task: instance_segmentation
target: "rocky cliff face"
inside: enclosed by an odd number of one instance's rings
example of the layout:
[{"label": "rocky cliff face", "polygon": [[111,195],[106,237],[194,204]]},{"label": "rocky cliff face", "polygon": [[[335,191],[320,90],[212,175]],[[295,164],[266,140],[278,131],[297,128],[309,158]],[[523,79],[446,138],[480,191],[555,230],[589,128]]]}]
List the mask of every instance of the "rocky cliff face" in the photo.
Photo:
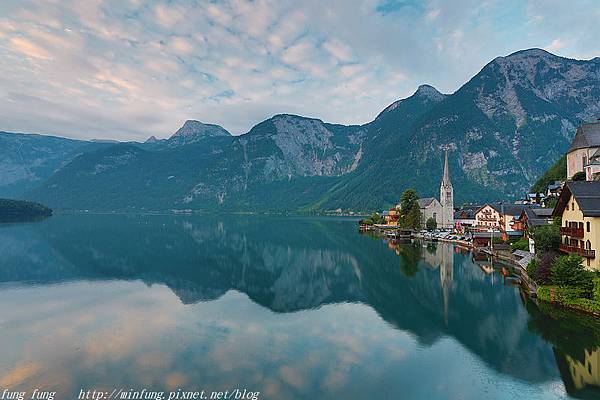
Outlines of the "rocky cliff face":
[{"label": "rocky cliff face", "polygon": [[[356,204],[368,209],[377,207],[377,203],[393,203],[402,187],[413,186],[424,196],[436,195],[442,171],[443,148],[449,148],[452,179],[457,189],[455,195],[457,201],[478,201],[521,196],[546,169],[565,152],[579,124],[600,114],[600,58],[583,61],[562,58],[538,49],[530,49],[493,60],[454,94],[447,96],[437,94],[430,88],[418,91],[412,98],[392,104],[371,124],[369,135],[384,143],[368,153],[375,158],[341,188],[337,188],[329,198],[328,207],[354,196],[355,187],[368,187],[373,201],[368,198],[357,198]],[[409,100],[414,104],[407,110],[400,109]],[[390,186],[394,187],[395,193],[389,190]],[[368,184],[376,180],[377,185]]]},{"label": "rocky cliff face", "polygon": [[[57,208],[162,209],[179,208],[244,210],[377,209],[396,202],[404,188],[415,187],[422,196],[437,196],[442,170],[443,149],[450,149],[450,168],[457,203],[520,197],[540,174],[566,150],[578,124],[600,115],[600,58],[583,61],[561,58],[537,48],[494,59],[454,94],[446,95],[427,85],[420,86],[414,95],[391,104],[371,122],[362,126],[331,125],[320,120],[285,114],[275,116],[258,124],[246,134],[234,137],[221,127],[189,121],[169,140],[137,145],[145,152],[124,161],[119,145],[105,150],[100,161],[95,153],[84,154],[63,168],[28,196]],[[107,191],[112,194],[108,202],[103,193]],[[116,164],[111,168],[105,160]]]},{"label": "rocky cliff face", "polygon": [[168,146],[173,147],[194,143],[202,140],[206,138],[222,136],[230,136],[231,134],[226,130],[220,126],[211,124],[207,124],[194,120],[187,120],[182,127],[177,130],[167,141]]}]

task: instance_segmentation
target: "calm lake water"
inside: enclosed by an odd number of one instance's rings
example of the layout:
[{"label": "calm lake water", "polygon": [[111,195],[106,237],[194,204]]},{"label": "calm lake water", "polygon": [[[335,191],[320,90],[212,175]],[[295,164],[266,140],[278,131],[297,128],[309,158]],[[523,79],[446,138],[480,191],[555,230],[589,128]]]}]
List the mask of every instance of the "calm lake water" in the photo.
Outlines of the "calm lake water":
[{"label": "calm lake water", "polygon": [[489,269],[490,263],[473,261],[471,254],[446,244],[393,244],[358,234],[355,221],[331,218],[225,217],[210,216],[79,216],[59,215],[38,223],[0,225],[0,388],[31,391],[36,388],[57,391],[56,399],[75,399],[81,389],[230,390],[237,388],[261,392],[261,399],[544,399],[600,396],[600,329],[595,321],[548,307],[541,308],[521,296],[517,287]]}]

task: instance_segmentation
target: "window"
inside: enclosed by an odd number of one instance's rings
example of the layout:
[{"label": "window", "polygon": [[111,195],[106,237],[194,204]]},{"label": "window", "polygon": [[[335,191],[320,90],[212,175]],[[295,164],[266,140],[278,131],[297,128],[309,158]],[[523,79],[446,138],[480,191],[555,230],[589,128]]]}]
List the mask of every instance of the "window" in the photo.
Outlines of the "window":
[{"label": "window", "polygon": [[590,222],[588,222],[590,221],[586,222],[586,229],[589,234],[590,230]]}]

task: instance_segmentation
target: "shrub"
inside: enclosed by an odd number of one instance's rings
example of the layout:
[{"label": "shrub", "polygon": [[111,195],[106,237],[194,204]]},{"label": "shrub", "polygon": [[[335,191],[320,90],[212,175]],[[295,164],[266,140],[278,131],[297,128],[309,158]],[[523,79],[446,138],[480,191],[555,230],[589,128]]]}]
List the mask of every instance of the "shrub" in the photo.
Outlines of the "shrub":
[{"label": "shrub", "polygon": [[[600,301],[593,299],[584,298],[585,292],[582,288],[570,287],[544,286],[540,286],[537,291],[537,298],[544,301],[554,301],[567,306],[570,306],[587,311],[599,313],[600,311]],[[552,292],[554,292],[554,296],[552,296]]]},{"label": "shrub", "polygon": [[599,301],[600,301],[600,278],[596,277],[594,278],[593,279],[593,294],[592,296],[594,300]]},{"label": "shrub", "polygon": [[517,241],[511,244],[511,249],[512,251],[517,250],[529,251],[529,241],[528,239],[523,237],[524,238],[521,238]]},{"label": "shrub", "polygon": [[582,294],[580,297],[590,298],[592,294],[594,273],[588,271],[581,265],[582,261],[581,257],[574,254],[557,257],[551,267],[551,281],[554,285],[575,287],[582,290]]},{"label": "shrub", "polygon": [[539,284],[546,284],[550,283],[551,277],[551,267],[558,255],[555,251],[550,251],[545,253],[541,256],[539,264],[534,277],[531,277]]},{"label": "shrub", "polygon": [[503,244],[506,242],[500,236],[496,236],[492,238],[492,243],[495,244]]},{"label": "shrub", "polygon": [[527,273],[530,278],[537,282],[536,275],[537,277],[537,271],[539,267],[540,262],[537,258],[533,258],[528,264],[526,268]]},{"label": "shrub", "polygon": [[586,176],[584,172],[583,171],[579,171],[573,175],[571,179],[573,181],[584,181],[586,180]]},{"label": "shrub", "polygon": [[559,230],[559,227],[554,224],[551,224],[538,227],[534,230],[532,235],[535,242],[536,253],[541,254],[551,251],[558,251],[561,242],[561,238]]},{"label": "shrub", "polygon": [[427,219],[426,224],[426,229],[430,231],[436,229],[437,227],[437,221],[432,217],[431,217]]}]

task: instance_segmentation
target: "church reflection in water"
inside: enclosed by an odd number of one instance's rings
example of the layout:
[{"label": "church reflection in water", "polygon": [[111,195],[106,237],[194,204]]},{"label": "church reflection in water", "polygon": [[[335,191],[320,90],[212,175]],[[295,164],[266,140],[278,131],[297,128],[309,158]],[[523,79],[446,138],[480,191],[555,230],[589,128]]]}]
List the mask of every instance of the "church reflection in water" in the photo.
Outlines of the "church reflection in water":
[{"label": "church reflection in water", "polygon": [[[555,361],[567,393],[579,398],[599,398],[600,384],[600,321],[565,310],[558,310],[549,305],[543,304],[538,307],[525,293],[521,293],[521,299],[530,313],[530,330],[540,333],[542,337],[552,344]],[[416,258],[407,255],[417,250],[425,268],[438,271],[443,303],[444,324],[448,327],[450,304],[454,281],[454,266],[455,254],[465,255],[470,252],[463,248],[451,245],[432,242],[424,242],[417,245],[413,242],[383,239],[388,244],[386,245],[405,261]],[[487,255],[471,254],[472,263],[478,267],[481,280],[488,279],[490,286],[506,280],[500,273],[503,264],[496,265]],[[416,274],[406,275],[413,278]]]},{"label": "church reflection in water", "polygon": [[[469,251],[445,243],[403,242],[366,237],[355,233],[355,221],[269,217],[165,216],[75,216],[61,215],[35,225],[3,227],[0,231],[0,284],[30,287],[42,293],[60,289],[60,283],[82,282],[93,287],[116,287],[129,282],[144,282],[153,294],[161,293],[161,287],[171,291],[184,307],[168,306],[184,313],[176,323],[193,319],[194,313],[206,307],[219,306],[228,312],[241,305],[223,302],[231,292],[241,293],[250,302],[268,311],[273,323],[283,323],[292,317],[321,318],[324,312],[335,313],[350,307],[357,312],[369,308],[396,333],[408,333],[418,349],[429,349],[452,342],[471,355],[478,365],[493,369],[499,376],[534,387],[561,380],[568,393],[579,395],[596,388],[593,394],[598,395],[599,373],[600,323],[521,297],[517,289],[508,283],[487,260],[475,260]],[[136,330],[121,333],[122,344],[136,342]],[[142,316],[152,311],[133,299],[130,305]],[[103,307],[102,299],[86,308],[82,320],[87,321],[92,306]],[[12,348],[7,335],[0,339],[1,348]],[[203,337],[190,334],[188,341],[202,344]],[[300,342],[303,336],[296,332],[287,332]],[[396,371],[408,378],[408,369]],[[372,342],[362,344],[373,352]],[[381,330],[368,339],[382,337]],[[74,332],[85,338],[87,332]],[[273,362],[264,358],[264,366]],[[444,364],[447,360],[440,358],[437,362]],[[15,334],[14,341],[24,338]],[[31,345],[36,337],[28,337]],[[352,324],[361,323],[358,317]]]}]

